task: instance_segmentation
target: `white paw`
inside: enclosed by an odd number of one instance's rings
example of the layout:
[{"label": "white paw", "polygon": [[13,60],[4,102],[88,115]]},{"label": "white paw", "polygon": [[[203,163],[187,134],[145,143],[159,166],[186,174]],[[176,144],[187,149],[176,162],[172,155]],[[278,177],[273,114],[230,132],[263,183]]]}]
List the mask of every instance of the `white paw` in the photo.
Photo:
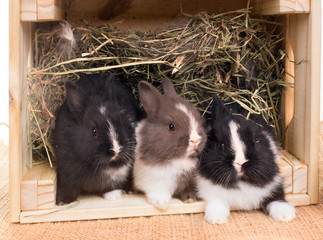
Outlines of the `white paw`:
[{"label": "white paw", "polygon": [[211,204],[207,204],[206,206],[205,213],[205,218],[209,223],[214,224],[222,224],[227,222],[230,215],[230,209],[227,207],[223,205],[214,203]]},{"label": "white paw", "polygon": [[268,204],[267,208],[269,216],[273,218],[274,220],[279,221],[283,221],[287,222],[290,221],[296,217],[295,211],[295,207],[291,204],[287,202],[279,201],[275,201]]},{"label": "white paw", "polygon": [[167,193],[147,193],[147,197],[150,204],[151,204],[157,208],[161,210],[166,211],[169,207],[169,203],[171,199],[171,195]]},{"label": "white paw", "polygon": [[104,194],[103,193],[103,198],[107,200],[111,201],[115,200],[119,198],[123,195],[123,191],[119,189],[118,189],[116,190],[115,190],[108,192]]}]

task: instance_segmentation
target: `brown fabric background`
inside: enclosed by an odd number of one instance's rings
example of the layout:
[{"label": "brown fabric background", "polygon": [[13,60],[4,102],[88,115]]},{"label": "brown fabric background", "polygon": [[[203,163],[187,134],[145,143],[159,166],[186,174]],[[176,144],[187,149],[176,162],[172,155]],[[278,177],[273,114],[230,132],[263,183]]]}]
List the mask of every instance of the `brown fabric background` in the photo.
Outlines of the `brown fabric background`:
[{"label": "brown fabric background", "polygon": [[320,159],[320,204],[296,208],[297,216],[293,221],[288,223],[276,222],[266,215],[261,211],[253,211],[251,212],[239,211],[232,212],[231,216],[227,224],[219,225],[212,225],[206,222],[203,218],[203,214],[193,214],[161,216],[129,218],[68,222],[29,224],[13,224],[9,223],[8,166],[8,148],[4,146],[0,142],[0,239],[6,240],[17,239],[31,240],[46,239],[69,239],[73,240],[82,239],[107,239],[116,240],[120,239],[124,240],[129,239],[139,240],[152,239],[174,239],[178,240],[203,239],[231,239],[235,240],[244,239],[252,239],[256,240],[263,239],[286,239],[290,240],[297,239],[323,239],[323,160],[322,156],[323,144],[323,124],[321,124]]}]

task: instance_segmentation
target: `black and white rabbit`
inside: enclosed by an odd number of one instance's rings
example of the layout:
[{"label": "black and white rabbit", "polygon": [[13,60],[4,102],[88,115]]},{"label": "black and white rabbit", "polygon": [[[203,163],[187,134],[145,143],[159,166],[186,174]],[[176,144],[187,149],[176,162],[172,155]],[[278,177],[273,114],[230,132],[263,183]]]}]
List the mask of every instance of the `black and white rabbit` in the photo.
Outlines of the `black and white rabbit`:
[{"label": "black and white rabbit", "polygon": [[173,85],[170,80],[164,79],[162,83],[164,94],[163,96],[157,89],[147,82],[143,81],[139,83],[139,93],[141,102],[146,112],[147,117],[139,123],[136,129],[136,136],[137,142],[134,167],[133,173],[134,177],[134,185],[136,189],[144,192],[151,204],[160,209],[166,210],[172,197],[180,198],[181,200],[196,199],[196,184],[195,180],[198,161],[197,157],[201,154],[206,142],[206,135],[204,129],[204,120],[194,106],[184,99],[177,95]]},{"label": "black and white rabbit", "polygon": [[208,222],[220,224],[226,222],[230,214],[230,207],[247,210],[255,209],[261,206],[266,213],[274,219],[280,221],[291,221],[295,216],[295,210],[294,206],[285,201],[282,178],[277,165],[277,161],[279,157],[279,148],[272,128],[268,126],[261,117],[254,115],[248,120],[243,116],[245,112],[237,107],[237,105],[231,105],[231,112],[216,95],[214,96],[212,110],[212,130],[210,130],[207,146],[202,157],[199,167],[199,173],[197,178],[198,190],[198,195],[206,201],[205,217]]},{"label": "black and white rabbit", "polygon": [[55,124],[54,137],[54,147],[56,157],[57,173],[57,185],[56,204],[73,202],[82,193],[88,193],[102,195],[105,199],[112,200],[122,195],[122,190],[126,188],[129,181],[134,159],[135,141],[135,128],[141,116],[140,110],[130,90],[122,83],[114,78],[113,74],[106,76],[93,75],[89,77],[81,79],[75,83],[67,81],[65,85],[66,89],[66,100],[58,112]]}]

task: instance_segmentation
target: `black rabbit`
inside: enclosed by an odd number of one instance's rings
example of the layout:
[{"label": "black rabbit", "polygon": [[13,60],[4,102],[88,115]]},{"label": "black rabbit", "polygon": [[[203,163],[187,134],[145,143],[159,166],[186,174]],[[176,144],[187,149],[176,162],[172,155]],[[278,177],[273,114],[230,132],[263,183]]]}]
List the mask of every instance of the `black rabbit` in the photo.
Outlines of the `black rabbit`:
[{"label": "black rabbit", "polygon": [[217,96],[214,96],[213,101],[211,131],[210,129],[208,142],[199,166],[199,174],[197,178],[199,196],[206,201],[205,218],[210,222],[219,224],[227,221],[230,214],[230,207],[248,210],[254,209],[260,207],[274,219],[280,221],[291,221],[295,216],[295,210],[294,206],[286,202],[283,187],[282,178],[277,165],[277,161],[279,158],[279,148],[272,128],[268,126],[262,118],[256,115],[251,115],[250,120],[246,120],[246,111],[241,108],[237,107],[237,104],[229,105],[231,109],[227,108]]},{"label": "black rabbit", "polygon": [[134,160],[134,153],[136,141],[135,136],[135,128],[142,115],[136,101],[131,92],[124,84],[114,78],[113,74],[106,76],[93,75],[89,77],[81,79],[75,83],[67,81],[65,85],[66,89],[66,100],[58,112],[55,124],[54,137],[54,148],[56,157],[57,171],[57,183],[56,204],[65,203],[69,203],[77,199],[81,193],[97,194],[103,196],[105,199],[112,200],[122,195],[123,190],[130,186],[131,172]]}]

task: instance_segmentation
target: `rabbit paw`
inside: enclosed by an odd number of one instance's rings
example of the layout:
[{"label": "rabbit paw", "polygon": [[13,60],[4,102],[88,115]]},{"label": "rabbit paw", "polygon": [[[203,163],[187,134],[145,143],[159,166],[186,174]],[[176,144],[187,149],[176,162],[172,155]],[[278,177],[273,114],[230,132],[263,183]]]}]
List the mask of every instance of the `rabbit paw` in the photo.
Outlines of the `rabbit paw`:
[{"label": "rabbit paw", "polygon": [[171,195],[170,194],[162,193],[157,193],[151,194],[147,194],[148,202],[157,208],[161,210],[166,211],[169,207],[169,203],[171,199]]},{"label": "rabbit paw", "polygon": [[296,217],[295,211],[295,207],[291,204],[287,202],[283,201],[275,201],[268,204],[267,208],[269,216],[273,218],[274,220],[278,221],[282,221],[286,222],[290,221]]},{"label": "rabbit paw", "polygon": [[[196,191],[193,189],[191,190],[186,191],[182,193],[177,197],[180,198],[184,203],[192,203],[196,201],[197,201]],[[176,197],[178,196],[174,196]]]},{"label": "rabbit paw", "polygon": [[107,200],[111,201],[115,200],[119,198],[123,195],[123,191],[119,189],[115,190],[114,190],[103,194],[103,198]]},{"label": "rabbit paw", "polygon": [[205,218],[209,223],[214,224],[222,224],[227,222],[229,216],[230,216],[230,209],[222,205],[211,204],[207,204],[205,211]]}]

